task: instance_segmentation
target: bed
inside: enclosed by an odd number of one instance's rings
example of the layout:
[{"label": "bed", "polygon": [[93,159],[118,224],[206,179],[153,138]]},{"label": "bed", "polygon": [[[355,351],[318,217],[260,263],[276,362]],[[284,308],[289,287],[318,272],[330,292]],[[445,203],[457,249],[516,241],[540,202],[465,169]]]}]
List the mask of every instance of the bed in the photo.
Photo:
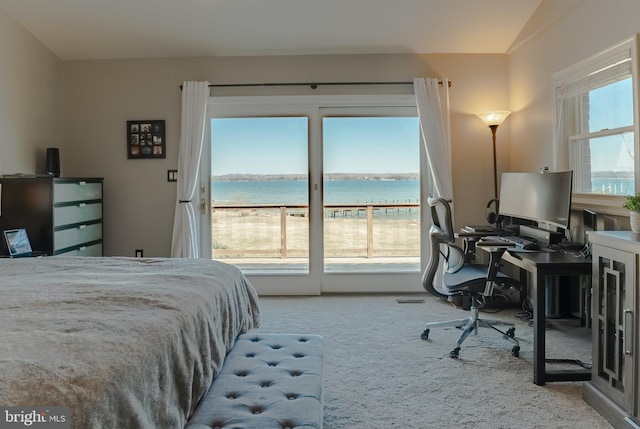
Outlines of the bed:
[{"label": "bed", "polygon": [[207,390],[238,335],[259,325],[258,295],[236,267],[210,260],[122,258],[45,257],[41,258],[0,259],[0,406],[69,406],[71,427],[79,429],[100,428],[182,428]]}]

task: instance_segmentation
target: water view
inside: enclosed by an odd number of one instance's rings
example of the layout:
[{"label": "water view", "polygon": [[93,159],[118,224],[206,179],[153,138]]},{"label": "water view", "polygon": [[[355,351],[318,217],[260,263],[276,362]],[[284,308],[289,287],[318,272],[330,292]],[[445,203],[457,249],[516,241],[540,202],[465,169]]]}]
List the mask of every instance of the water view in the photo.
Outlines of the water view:
[{"label": "water view", "polygon": [[[265,204],[274,203],[295,205],[308,204],[308,180],[219,180],[213,179],[211,186],[213,204]],[[419,202],[420,188],[419,180],[395,180],[391,179],[373,180],[364,180],[324,180],[324,187],[325,204],[360,204],[373,203],[378,204]]]},{"label": "water view", "polygon": [[[324,117],[319,122],[305,115],[286,117],[217,118],[212,120],[211,150],[212,243],[213,258],[230,260],[244,270],[298,272],[308,270],[313,251],[321,248],[325,271],[371,271],[373,265],[379,264],[381,271],[417,270],[419,262],[420,237],[419,124],[413,112],[408,116]],[[307,173],[310,166],[322,170],[322,237],[315,236],[311,227],[320,223],[309,213],[310,195],[317,202],[318,193],[310,194],[311,183]],[[322,145],[322,154],[311,146],[319,141]],[[313,258],[316,264],[319,260],[317,251]],[[389,259],[393,259],[393,266],[389,267]]]},{"label": "water view", "polygon": [[600,178],[596,179],[594,178],[591,183],[592,193],[612,195],[627,195],[635,193],[635,189],[634,178]]}]

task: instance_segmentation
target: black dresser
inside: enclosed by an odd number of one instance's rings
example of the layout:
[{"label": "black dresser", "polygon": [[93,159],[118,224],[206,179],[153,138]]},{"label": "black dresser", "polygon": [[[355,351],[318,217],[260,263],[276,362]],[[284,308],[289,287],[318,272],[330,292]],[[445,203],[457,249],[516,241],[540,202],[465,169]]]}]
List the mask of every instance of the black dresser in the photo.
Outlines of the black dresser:
[{"label": "black dresser", "polygon": [[[0,177],[0,233],[5,230],[19,228],[26,228],[34,252],[49,255],[103,256],[103,192],[103,178],[56,178],[47,176],[27,177],[6,177]],[[0,234],[0,256],[6,256],[8,252],[4,238]]]}]

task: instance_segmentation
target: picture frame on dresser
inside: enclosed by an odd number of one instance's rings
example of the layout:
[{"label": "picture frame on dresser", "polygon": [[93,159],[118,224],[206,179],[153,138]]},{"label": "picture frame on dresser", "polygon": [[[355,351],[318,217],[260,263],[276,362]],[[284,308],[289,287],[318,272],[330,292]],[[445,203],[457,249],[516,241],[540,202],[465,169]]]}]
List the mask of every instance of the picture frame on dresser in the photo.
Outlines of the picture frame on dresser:
[{"label": "picture frame on dresser", "polygon": [[126,143],[128,159],[143,159],[166,158],[165,120],[132,120],[127,122],[126,131],[127,139]]}]

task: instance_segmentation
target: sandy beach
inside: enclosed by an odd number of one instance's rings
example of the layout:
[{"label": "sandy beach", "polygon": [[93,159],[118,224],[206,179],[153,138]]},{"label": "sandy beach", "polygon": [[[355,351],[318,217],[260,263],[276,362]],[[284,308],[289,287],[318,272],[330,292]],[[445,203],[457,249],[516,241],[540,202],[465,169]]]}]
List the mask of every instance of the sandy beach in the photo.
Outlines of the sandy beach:
[{"label": "sandy beach", "polygon": [[[283,223],[286,236],[286,256],[291,257],[308,257],[309,238],[309,219],[303,211],[291,211],[282,219],[279,208],[273,209],[259,209],[214,210],[212,220],[212,235],[214,258],[260,257],[281,257],[281,226]],[[374,257],[395,256],[419,256],[420,236],[420,227],[417,212],[411,216],[373,216],[371,225],[372,237],[370,255]],[[366,216],[332,217],[324,216],[324,239],[325,257],[368,257],[368,228]]]}]

